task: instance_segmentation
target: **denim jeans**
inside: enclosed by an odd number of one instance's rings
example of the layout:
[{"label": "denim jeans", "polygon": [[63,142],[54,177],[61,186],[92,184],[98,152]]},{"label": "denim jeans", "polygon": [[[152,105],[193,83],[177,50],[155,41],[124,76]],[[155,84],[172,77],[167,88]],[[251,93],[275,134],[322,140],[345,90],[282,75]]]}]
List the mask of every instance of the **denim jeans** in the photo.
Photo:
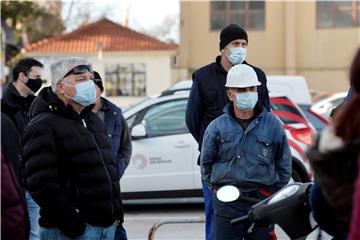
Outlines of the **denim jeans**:
[{"label": "denim jeans", "polygon": [[[231,225],[230,220],[237,218],[244,215],[248,213],[248,209],[255,203],[248,201],[239,199],[232,202],[225,203],[218,200],[215,193],[213,193],[214,219],[214,239],[219,240],[259,240],[272,239],[269,233],[275,230],[273,226],[266,227],[252,226],[252,223],[249,222],[242,224],[234,226]],[[249,194],[248,197],[260,199],[265,199],[265,197],[260,195],[260,193],[254,192],[254,194]]]},{"label": "denim jeans", "polygon": [[213,202],[212,197],[213,199],[212,193],[208,186],[203,182],[202,183],[203,193],[204,197],[205,207],[206,223],[205,230],[206,236],[206,240],[213,240],[214,238],[213,216]]},{"label": "denim jeans", "polygon": [[25,192],[26,197],[26,201],[28,212],[30,224],[30,231],[29,240],[39,240],[39,228],[40,230],[39,223],[39,207],[32,198],[28,191]]},{"label": "denim jeans", "polygon": [[127,240],[127,235],[125,230],[122,224],[120,224],[116,227],[115,236],[114,240]]},{"label": "denim jeans", "polygon": [[[105,228],[106,227],[99,227],[88,224],[86,224],[86,228],[83,234],[76,238],[74,239],[77,240],[114,240],[116,225],[114,224],[109,227]],[[43,240],[69,240],[71,239],[67,237],[57,228],[45,228],[41,227],[40,230],[40,239]]]}]

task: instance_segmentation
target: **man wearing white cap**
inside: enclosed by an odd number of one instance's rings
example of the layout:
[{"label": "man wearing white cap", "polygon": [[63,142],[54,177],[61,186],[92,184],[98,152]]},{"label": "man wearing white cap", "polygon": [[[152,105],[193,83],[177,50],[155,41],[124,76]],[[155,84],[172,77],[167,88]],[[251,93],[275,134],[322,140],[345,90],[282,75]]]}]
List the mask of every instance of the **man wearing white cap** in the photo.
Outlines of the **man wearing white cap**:
[{"label": "man wearing white cap", "polygon": [[272,239],[273,227],[264,228],[256,226],[249,231],[251,223],[242,224],[234,227],[230,225],[230,220],[247,214],[248,210],[254,203],[241,198],[235,201],[226,203],[220,202],[214,195],[219,187],[230,184],[238,187],[242,196],[249,198],[264,199],[287,184],[291,175],[291,156],[286,135],[278,119],[265,109],[258,102],[257,86],[261,84],[258,80],[255,72],[252,67],[240,63],[229,70],[226,80],[227,96],[231,102],[224,108],[225,113],[210,123],[205,132],[200,156],[202,179],[213,191],[214,225],[215,239],[227,240],[234,239]]}]

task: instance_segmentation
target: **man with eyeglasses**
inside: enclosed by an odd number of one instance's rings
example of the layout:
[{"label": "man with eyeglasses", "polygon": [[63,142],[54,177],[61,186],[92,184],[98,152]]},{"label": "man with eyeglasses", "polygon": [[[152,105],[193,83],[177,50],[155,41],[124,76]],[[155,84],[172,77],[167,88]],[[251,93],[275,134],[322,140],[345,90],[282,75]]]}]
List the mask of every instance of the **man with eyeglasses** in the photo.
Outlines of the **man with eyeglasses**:
[{"label": "man with eyeglasses", "polygon": [[123,216],[117,170],[110,143],[104,129],[102,122],[92,111],[96,98],[96,93],[92,68],[85,58],[65,58],[51,65],[51,87],[44,88],[39,94],[31,108],[31,119],[24,133],[24,156],[26,181],[31,195],[40,207],[40,239],[92,239],[113,240],[116,226],[123,221]]},{"label": "man with eyeglasses", "polygon": [[[28,113],[31,104],[35,98],[35,94],[41,87],[43,82],[41,78],[43,68],[43,64],[32,58],[24,58],[17,62],[13,70],[13,81],[9,82],[4,89],[1,101],[1,112],[7,115],[12,121],[16,127],[18,139],[14,140],[19,142],[20,146],[19,148],[12,146],[7,146],[10,141],[2,137],[3,146],[2,151],[6,156],[13,156],[12,158],[8,159],[12,165],[14,169],[23,190],[27,188],[24,185],[23,177],[21,173],[23,168],[21,160],[21,142],[23,133],[26,125],[29,121],[29,117]],[[39,239],[39,226],[38,222],[39,216],[39,208],[28,193],[26,190],[25,192],[27,207],[31,226],[29,239],[34,240]]]}]

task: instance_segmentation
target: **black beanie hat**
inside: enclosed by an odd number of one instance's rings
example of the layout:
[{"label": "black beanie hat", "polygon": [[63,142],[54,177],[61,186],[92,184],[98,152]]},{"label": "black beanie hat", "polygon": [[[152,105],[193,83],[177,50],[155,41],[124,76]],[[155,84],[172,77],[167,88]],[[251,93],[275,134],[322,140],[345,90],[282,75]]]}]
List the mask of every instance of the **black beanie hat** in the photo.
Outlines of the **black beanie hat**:
[{"label": "black beanie hat", "polygon": [[102,85],[102,80],[98,72],[94,71],[94,82],[100,89],[102,93],[104,90],[103,83]]},{"label": "black beanie hat", "polygon": [[220,45],[220,50],[224,48],[227,44],[234,40],[239,39],[245,39],[248,43],[248,37],[246,31],[242,28],[236,24],[230,24],[221,31],[220,36],[220,42],[219,47]]}]

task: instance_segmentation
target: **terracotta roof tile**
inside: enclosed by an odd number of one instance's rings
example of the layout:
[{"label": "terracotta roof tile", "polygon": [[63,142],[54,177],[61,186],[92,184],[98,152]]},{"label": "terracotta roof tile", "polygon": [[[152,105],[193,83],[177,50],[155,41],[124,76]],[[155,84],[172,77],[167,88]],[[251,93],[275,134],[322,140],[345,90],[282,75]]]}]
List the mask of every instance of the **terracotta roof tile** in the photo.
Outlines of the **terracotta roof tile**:
[{"label": "terracotta roof tile", "polygon": [[93,53],[98,51],[98,43],[102,42],[103,46],[103,51],[146,51],[177,50],[177,45],[163,42],[157,39],[135,31],[106,19],[102,19],[94,23],[83,26],[72,32],[58,37],[48,39],[44,39],[29,45],[25,50],[28,52],[42,52],[75,53]]}]

